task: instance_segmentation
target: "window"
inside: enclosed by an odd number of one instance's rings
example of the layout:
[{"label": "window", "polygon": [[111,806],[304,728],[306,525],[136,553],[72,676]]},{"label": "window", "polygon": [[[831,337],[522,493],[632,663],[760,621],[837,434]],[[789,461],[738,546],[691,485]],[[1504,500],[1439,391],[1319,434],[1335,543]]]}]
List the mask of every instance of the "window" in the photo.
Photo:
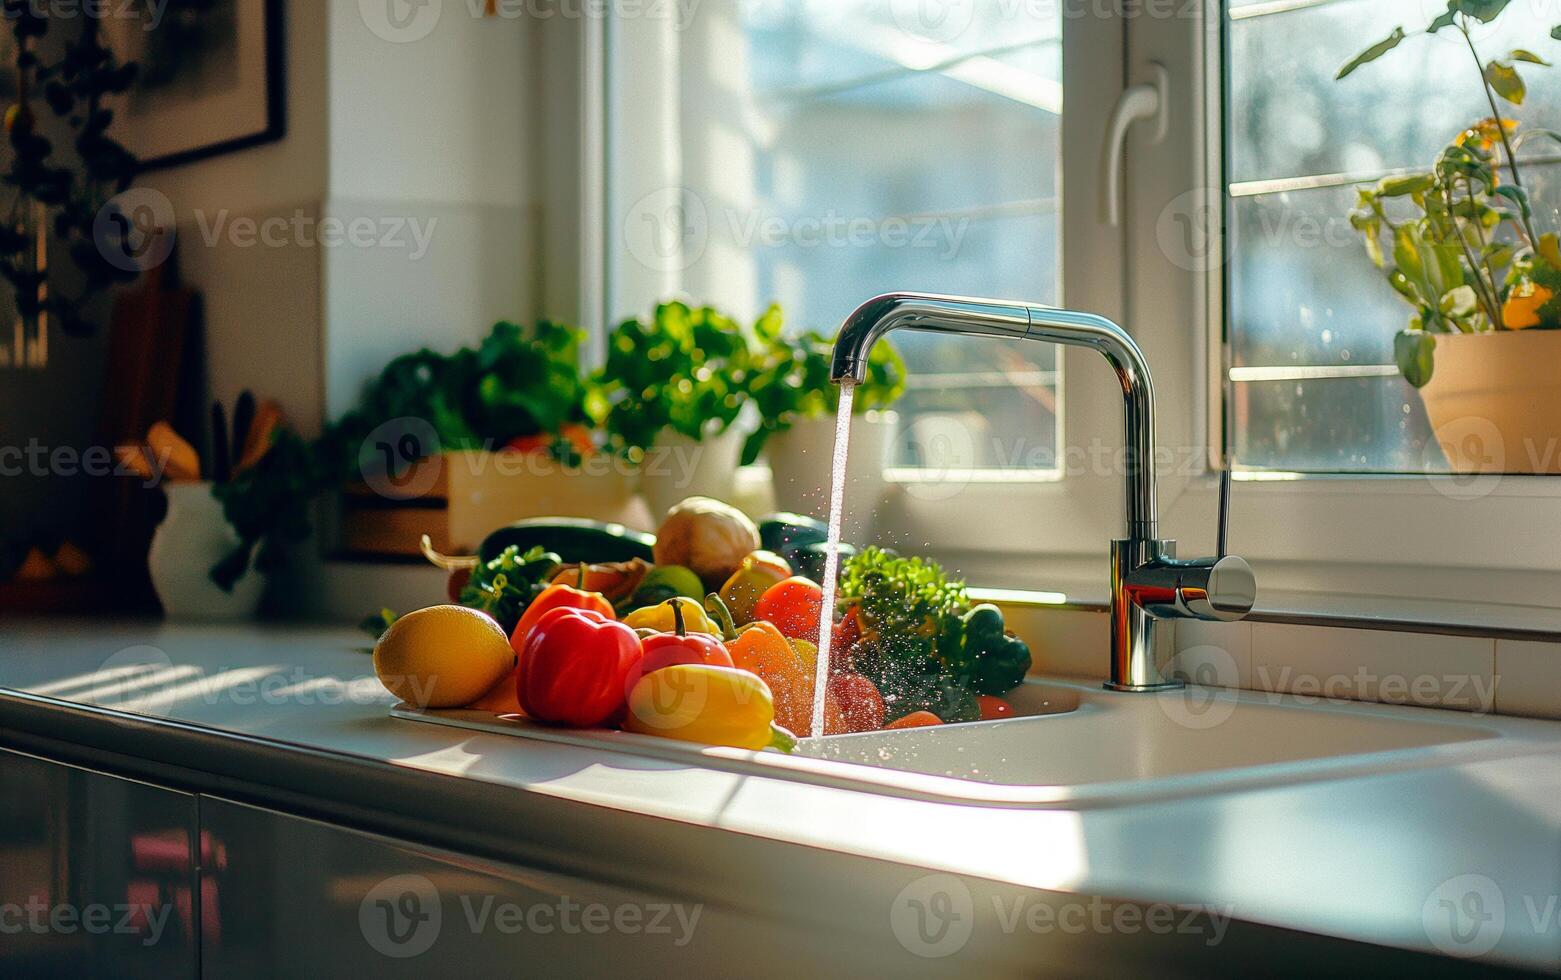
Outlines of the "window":
[{"label": "window", "polygon": [[[1337,82],[1335,72],[1369,42],[1388,35],[1397,24],[1416,30],[1446,9],[1442,0],[1231,0],[1226,13],[1226,162],[1229,250],[1227,306],[1235,459],[1243,467],[1303,472],[1392,473],[1446,471],[1446,462],[1435,442],[1419,399],[1394,366],[1392,340],[1411,314],[1368,259],[1360,236],[1348,223],[1358,186],[1397,172],[1426,170],[1437,153],[1466,126],[1491,114],[1465,41],[1455,30],[1408,40],[1389,56]],[[1515,3],[1473,38],[1486,61],[1520,47],[1544,48],[1557,16],[1549,4]],[[1561,73],[1542,69],[1524,72],[1530,92],[1520,114],[1527,128],[1561,128]],[[1521,155],[1534,158],[1523,174],[1537,203],[1561,200],[1561,161],[1536,142]]]},{"label": "window", "polygon": [[[791,327],[833,333],[848,312],[876,293],[904,289],[1060,302],[1061,14],[1054,4],[929,4],[899,0],[710,0],[686,24],[614,19],[607,35],[607,316],[621,318],[675,293],[750,319],[772,301],[781,303]],[[1051,347],[900,334],[893,340],[911,369],[896,459],[904,467],[1036,468],[1054,465],[1058,427],[1058,361]]]}]

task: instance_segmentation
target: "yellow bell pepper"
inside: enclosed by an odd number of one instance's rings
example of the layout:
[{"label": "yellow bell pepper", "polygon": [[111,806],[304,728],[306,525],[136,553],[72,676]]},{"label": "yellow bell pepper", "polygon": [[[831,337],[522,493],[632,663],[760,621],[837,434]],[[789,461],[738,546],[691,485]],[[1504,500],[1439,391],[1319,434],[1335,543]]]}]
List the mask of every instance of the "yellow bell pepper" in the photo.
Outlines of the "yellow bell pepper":
[{"label": "yellow bell pepper", "polygon": [[774,706],[769,688],[761,678],[747,670],[718,666],[687,664],[667,667],[647,673],[635,685],[628,696],[628,709],[622,727],[629,732],[703,744],[726,746],[757,751],[772,747],[789,753],[797,743],[794,735],[774,723]]},{"label": "yellow bell pepper", "polygon": [[698,601],[685,597],[675,597],[662,603],[633,611],[623,618],[622,623],[636,630],[647,629],[663,633],[675,632],[676,627],[673,606],[674,602],[681,608],[684,632],[722,636],[721,630],[712,620]]}]

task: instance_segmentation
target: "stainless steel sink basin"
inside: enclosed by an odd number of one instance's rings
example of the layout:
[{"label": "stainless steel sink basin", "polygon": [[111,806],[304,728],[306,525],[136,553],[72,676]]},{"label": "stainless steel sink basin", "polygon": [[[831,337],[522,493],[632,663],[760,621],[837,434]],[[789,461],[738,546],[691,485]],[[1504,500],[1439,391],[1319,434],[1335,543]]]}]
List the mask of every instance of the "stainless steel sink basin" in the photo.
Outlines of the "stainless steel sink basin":
[{"label": "stainless steel sink basin", "polygon": [[402,706],[393,710],[400,717],[592,748],[607,748],[672,762],[921,798],[1010,806],[1102,806],[1162,796],[1193,795],[1229,788],[1452,763],[1495,752],[1506,740],[1476,716],[1449,711],[1349,703],[1305,704],[1294,697],[1193,687],[1151,695],[1113,693],[1087,682],[1031,680],[1008,696],[1019,715],[1009,719],[802,740],[794,755],[700,746],[620,732],[564,730],[470,711],[424,712]]}]

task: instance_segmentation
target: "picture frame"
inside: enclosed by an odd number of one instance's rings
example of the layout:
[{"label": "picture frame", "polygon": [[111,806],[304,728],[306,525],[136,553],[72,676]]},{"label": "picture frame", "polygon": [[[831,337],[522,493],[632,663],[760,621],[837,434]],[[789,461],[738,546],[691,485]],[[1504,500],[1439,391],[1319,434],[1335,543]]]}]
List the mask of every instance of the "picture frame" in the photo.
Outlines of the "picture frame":
[{"label": "picture frame", "polygon": [[171,0],[165,5],[149,5],[136,15],[105,20],[102,39],[121,62],[135,61],[142,67],[130,92],[116,102],[110,134],[139,159],[142,171],[174,167],[282,139],[286,132],[285,43],[282,0]]}]

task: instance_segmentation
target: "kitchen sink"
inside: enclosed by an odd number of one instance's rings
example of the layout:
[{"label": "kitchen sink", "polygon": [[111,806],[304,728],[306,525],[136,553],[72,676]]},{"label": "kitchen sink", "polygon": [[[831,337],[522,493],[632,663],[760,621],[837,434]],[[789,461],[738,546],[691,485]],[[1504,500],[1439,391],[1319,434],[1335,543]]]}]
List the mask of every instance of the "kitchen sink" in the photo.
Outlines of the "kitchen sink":
[{"label": "kitchen sink", "polygon": [[1478,716],[1452,711],[1358,703],[1306,701],[1293,696],[1197,687],[1146,695],[1111,692],[1087,681],[1030,680],[1007,696],[1017,716],[999,720],[801,740],[794,755],[702,746],[621,732],[565,730],[474,711],[423,711],[403,705],[393,710],[397,717],[592,748],[606,748],[676,763],[921,798],[1005,806],[1098,806],[1164,796],[1193,795],[1226,789],[1454,763],[1495,752],[1505,739]]}]

